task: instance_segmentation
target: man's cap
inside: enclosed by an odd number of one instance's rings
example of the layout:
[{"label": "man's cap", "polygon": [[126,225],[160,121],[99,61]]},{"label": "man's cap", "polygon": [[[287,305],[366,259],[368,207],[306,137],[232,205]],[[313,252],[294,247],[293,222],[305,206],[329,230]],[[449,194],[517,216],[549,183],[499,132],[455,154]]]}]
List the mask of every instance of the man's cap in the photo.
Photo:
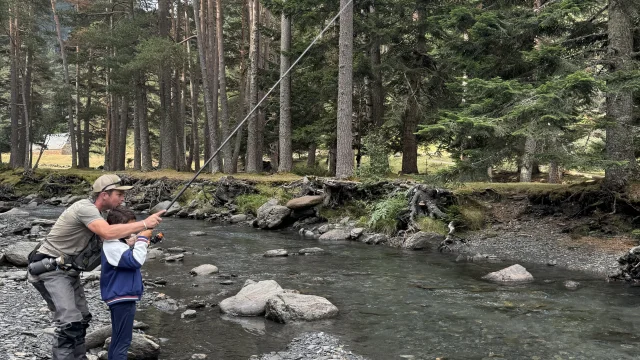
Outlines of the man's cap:
[{"label": "man's cap", "polygon": [[94,183],[93,186],[93,192],[96,193],[113,190],[128,190],[134,187],[132,186],[122,186],[121,184],[122,180],[117,175],[113,174],[101,175]]}]

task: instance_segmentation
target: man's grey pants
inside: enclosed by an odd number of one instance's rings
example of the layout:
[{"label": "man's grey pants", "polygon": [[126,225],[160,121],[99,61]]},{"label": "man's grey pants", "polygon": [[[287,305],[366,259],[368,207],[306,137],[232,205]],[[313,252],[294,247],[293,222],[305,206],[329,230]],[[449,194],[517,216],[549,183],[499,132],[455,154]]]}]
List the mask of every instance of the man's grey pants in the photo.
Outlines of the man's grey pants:
[{"label": "man's grey pants", "polygon": [[83,287],[80,282],[79,273],[75,271],[63,271],[55,270],[36,276],[29,275],[29,280],[44,298],[49,308],[53,313],[53,318],[56,329],[54,334],[52,360],[86,360],[85,338],[87,326],[92,316],[88,309]]}]

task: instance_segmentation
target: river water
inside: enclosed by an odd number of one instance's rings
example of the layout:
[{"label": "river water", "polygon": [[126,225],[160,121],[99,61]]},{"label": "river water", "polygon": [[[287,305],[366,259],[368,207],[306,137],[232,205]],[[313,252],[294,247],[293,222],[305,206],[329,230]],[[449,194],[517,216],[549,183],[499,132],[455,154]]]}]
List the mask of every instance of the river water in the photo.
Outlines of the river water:
[{"label": "river water", "polygon": [[[302,238],[293,231],[264,231],[238,225],[215,225],[202,221],[168,218],[160,226],[165,235],[162,247],[181,247],[187,251],[183,262],[170,264],[151,259],[142,267],[145,278],[161,277],[168,281],[167,287],[147,290],[162,292],[186,304],[195,299],[217,302],[236,293],[247,279],[276,281],[283,287],[327,298],[340,309],[339,317],[330,320],[309,323],[279,324],[260,318],[235,318],[221,315],[217,307],[199,309],[194,320],[180,319],[180,312],[166,313],[151,307],[137,311],[136,318],[151,325],[148,333],[164,340],[161,359],[188,359],[192,353],[205,353],[212,359],[247,359],[252,355],[281,350],[296,336],[305,331],[324,331],[338,336],[355,352],[373,359],[497,359],[638,359],[640,335],[640,289],[619,284],[610,284],[589,275],[546,266],[522,263],[536,278],[534,283],[512,286],[497,285],[479,279],[485,274],[508,266],[513,263],[455,263],[455,256],[429,252],[415,252],[353,242],[324,242]],[[284,258],[265,258],[261,255],[270,249],[285,248],[291,253],[306,247],[322,247],[328,254],[320,256],[291,256]],[[219,284],[226,279],[215,275],[208,277],[190,277],[189,270],[201,264],[215,264],[220,270],[220,274],[232,275],[233,285]],[[61,209],[39,208],[33,215],[56,218]],[[576,292],[565,289],[562,282],[570,279],[579,281],[581,286]],[[190,231],[205,231],[207,236],[188,236]]]},{"label": "river water", "polygon": [[[162,277],[168,281],[167,287],[156,290],[187,303],[194,299],[220,300],[227,297],[219,294],[224,291],[233,296],[247,279],[262,280],[273,279],[283,287],[325,297],[340,309],[339,317],[328,321],[294,324],[279,324],[260,318],[231,318],[221,315],[217,308],[200,309],[195,320],[180,320],[180,312],[169,314],[151,308],[138,312],[137,318],[151,325],[150,334],[167,340],[163,347],[162,359],[177,359],[193,353],[204,353],[215,359],[246,359],[252,355],[284,349],[292,338],[306,331],[324,331],[338,336],[355,352],[374,359],[414,358],[419,359],[473,359],[494,358],[517,359],[626,359],[637,358],[640,316],[637,310],[640,289],[606,283],[583,274],[567,272],[557,268],[524,264],[537,280],[533,283],[514,286],[495,285],[481,280],[481,276],[512,264],[455,263],[454,257],[437,253],[407,251],[352,242],[323,242],[305,239],[290,231],[261,231],[242,226],[216,226],[202,221],[167,219],[161,225],[166,237],[162,247],[178,246],[188,250],[183,262],[174,264],[149,261],[144,267],[147,278]],[[305,247],[322,247],[328,254],[321,256],[291,256],[284,258],[262,258],[264,251],[280,248],[288,249],[290,253]],[[217,276],[202,278],[188,276],[189,269],[207,263],[218,266],[221,274],[233,275],[234,285],[220,285],[224,279]],[[575,291],[564,289],[562,282],[569,279],[580,281],[583,287]],[[188,236],[189,231],[205,231],[207,236]]]}]

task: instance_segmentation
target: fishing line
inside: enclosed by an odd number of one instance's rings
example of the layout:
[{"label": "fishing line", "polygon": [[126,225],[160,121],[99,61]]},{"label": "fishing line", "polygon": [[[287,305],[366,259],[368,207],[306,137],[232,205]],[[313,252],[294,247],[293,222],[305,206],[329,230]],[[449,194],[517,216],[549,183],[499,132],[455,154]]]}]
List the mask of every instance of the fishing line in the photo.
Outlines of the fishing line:
[{"label": "fishing line", "polygon": [[173,199],[170,204],[165,209],[169,210],[177,200],[192,183],[230,140],[233,136],[260,106],[265,100],[281,82],[307,53],[311,48],[334,23],[353,1],[354,0],[349,0],[345,5],[319,33],[307,47],[278,80],[267,92],[262,98],[228,136],[211,156],[197,172],[193,177],[181,190]]}]

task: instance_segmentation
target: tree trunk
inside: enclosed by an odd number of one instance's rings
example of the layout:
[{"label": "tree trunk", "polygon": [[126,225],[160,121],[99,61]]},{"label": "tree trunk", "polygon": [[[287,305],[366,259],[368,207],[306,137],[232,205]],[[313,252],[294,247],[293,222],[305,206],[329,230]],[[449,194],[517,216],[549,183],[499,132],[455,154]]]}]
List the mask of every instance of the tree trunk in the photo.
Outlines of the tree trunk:
[{"label": "tree trunk", "polygon": [[119,128],[118,137],[118,170],[124,170],[127,162],[126,154],[127,134],[129,119],[129,100],[127,96],[122,96],[121,101],[121,111]]},{"label": "tree trunk", "polygon": [[[279,135],[279,163],[278,172],[291,172],[293,166],[291,117],[291,77],[288,73],[282,80],[280,87],[280,112]],[[281,18],[281,45],[280,68],[280,75],[283,76],[290,66],[289,52],[291,51],[291,18],[283,11]]]},{"label": "tree trunk", "polygon": [[93,87],[92,87],[94,67],[93,68],[92,54],[93,56],[92,50],[89,50],[88,70],[87,75],[87,92],[86,97],[87,97],[84,116],[84,129],[83,127],[84,135],[84,139],[82,152],[81,156],[84,158],[84,162],[88,168],[90,165],[90,123],[91,117],[92,95]]},{"label": "tree trunk", "polygon": [[24,72],[22,79],[22,89],[24,125],[24,136],[23,140],[24,150],[24,158],[23,169],[30,169],[32,160],[31,157],[31,128],[32,124],[31,113],[32,73],[33,63],[32,59],[33,50],[29,45],[26,50],[26,55],[25,59]]},{"label": "tree trunk", "polygon": [[83,143],[82,134],[82,122],[80,119],[80,109],[81,105],[80,98],[80,72],[79,59],[80,47],[76,45],[76,61],[75,68],[76,72],[75,77],[75,117],[77,120],[77,125],[76,130],[77,134],[77,139],[78,167],[83,168],[87,168],[89,165],[84,163],[84,159],[82,155]]},{"label": "tree trunk", "polygon": [[[207,117],[207,121],[209,125],[209,130],[213,133],[215,128],[216,128],[213,116],[214,112],[213,96],[209,87],[210,82],[206,80],[207,72],[206,56],[205,51],[206,49],[202,31],[204,24],[201,24],[199,14],[199,9],[200,7],[199,0],[194,0],[194,21],[197,33],[198,51],[203,82],[204,97]],[[211,147],[212,155],[217,142],[215,136],[211,136],[209,140]],[[212,172],[219,172],[218,161],[212,161]]]},{"label": "tree trunk", "polygon": [[[249,0],[250,6],[250,20],[251,26],[249,58],[250,56],[249,95],[249,112],[257,106],[258,100],[258,78],[259,44],[259,30],[258,26],[259,12],[259,0]],[[256,110],[251,115],[248,120],[248,127],[247,150],[245,171],[249,173],[254,173],[262,171],[262,164],[257,162],[258,156],[258,111]]]},{"label": "tree trunk", "polygon": [[22,159],[18,159],[19,151],[19,132],[20,128],[19,123],[18,100],[19,95],[18,74],[18,53],[16,39],[18,31],[16,24],[17,9],[11,8],[12,18],[11,16],[9,25],[10,40],[10,86],[11,90],[10,99],[11,136],[11,150],[9,163],[12,168],[16,168],[22,163]]},{"label": "tree trunk", "polygon": [[[66,91],[71,92],[69,73],[65,45],[62,36],[60,23],[56,8],[56,0],[51,0],[51,4],[55,23],[57,36],[60,48],[61,56],[63,63],[63,71]],[[69,140],[71,144],[71,150],[72,156],[71,165],[72,169],[77,167],[77,155],[74,120],[72,105],[70,99],[67,99],[67,110],[69,134]]]},{"label": "tree trunk", "polygon": [[[188,166],[191,168],[191,161],[194,161],[194,170],[197,171],[200,169],[200,150],[198,126],[198,120],[200,112],[198,107],[197,78],[198,80],[197,72],[192,61],[191,52],[191,41],[186,41],[186,47],[188,62],[189,82],[191,113],[191,139],[192,143],[189,157],[190,159]],[[187,19],[185,23],[186,36],[191,37],[190,23],[186,7],[185,9],[185,18]]]},{"label": "tree trunk", "polygon": [[[215,22],[216,16],[215,0],[207,0],[207,20],[203,25],[202,33],[207,35],[205,45],[208,46],[207,56],[205,60],[207,61],[207,68],[208,72],[212,99],[212,117],[213,121],[207,123],[210,132],[209,137],[210,154],[212,154],[218,149],[221,142],[220,136],[219,117],[219,69],[218,46]],[[218,172],[223,170],[223,157],[219,153],[211,163],[211,168],[213,173]],[[203,6],[202,13],[205,11]]]},{"label": "tree trunk", "polygon": [[316,167],[316,148],[317,146],[315,142],[314,142],[309,145],[308,152],[307,163],[307,167],[312,168]]},{"label": "tree trunk", "polygon": [[534,137],[530,135],[527,135],[525,142],[524,150],[521,162],[520,175],[520,182],[531,182],[532,178],[534,163],[534,156],[536,149],[536,141]]},{"label": "tree trunk", "polygon": [[[174,168],[176,161],[176,137],[175,139],[176,129],[174,119],[171,113],[171,69],[165,66],[161,66],[159,70],[160,76],[159,93],[160,97],[161,119],[160,137],[161,139],[161,151],[160,168],[165,169]],[[169,0],[158,0],[159,30],[159,34],[161,38],[170,38]]]},{"label": "tree trunk", "polygon": [[557,161],[551,161],[549,165],[549,172],[548,183],[553,184],[560,184],[561,182],[562,172],[559,165]]},{"label": "tree trunk", "polygon": [[[412,71],[408,76],[408,82],[409,90],[407,104],[407,109],[404,115],[402,145],[402,167],[401,172],[404,174],[418,174],[418,169],[417,160],[418,154],[418,150],[416,133],[419,121],[419,99],[421,95],[421,75],[419,71],[420,66],[419,61],[415,61]],[[426,42],[425,37],[426,29],[424,23],[424,6],[421,1],[417,1],[416,20],[419,21],[416,38],[416,50],[421,54],[426,53]]]},{"label": "tree trunk", "polygon": [[[185,104],[185,73],[186,71],[184,63],[178,70],[176,68],[174,85],[176,89],[175,94],[175,139],[176,147],[175,168],[179,171],[187,171],[185,141],[185,115],[186,111]],[[175,33],[174,38],[176,42],[181,42],[189,35],[183,36],[182,31],[182,23],[184,15],[182,9],[182,0],[176,1],[175,22]],[[190,20],[186,18],[185,22]]]},{"label": "tree trunk", "polygon": [[[216,0],[216,30],[218,65],[218,74],[220,98],[221,122],[221,127],[222,141],[228,137],[230,131],[228,102],[226,80],[226,72],[224,46],[224,35],[223,31],[224,17],[222,1],[220,0]],[[222,149],[223,169],[224,173],[229,173],[233,172],[231,143],[228,141]]]},{"label": "tree trunk", "polygon": [[139,86],[139,80],[138,82],[139,75],[136,76],[136,81],[134,85],[134,90],[135,94],[134,101],[134,113],[133,121],[134,133],[134,146],[133,165],[133,169],[139,171],[141,170],[141,143],[140,136],[141,138],[140,127],[140,121],[142,114],[143,110],[143,103],[141,100],[141,90]]},{"label": "tree trunk", "polygon": [[[248,104],[249,85],[247,67],[247,45],[249,42],[249,36],[248,31],[249,25],[249,7],[248,0],[243,0],[241,20],[241,36],[240,59],[240,79],[241,81],[239,93],[240,107],[240,114],[239,118],[243,118],[247,112]],[[244,125],[241,125],[236,134],[233,158],[234,173],[238,172],[238,162],[240,157],[241,147],[243,142],[244,134],[243,136]]]},{"label": "tree trunk", "polygon": [[151,171],[153,167],[150,143],[147,113],[147,103],[145,83],[146,83],[144,75],[140,74],[136,86],[138,90],[137,92],[137,97],[136,102],[140,105],[136,106],[139,111],[140,143],[141,169],[143,171]]},{"label": "tree trunk", "polygon": [[352,107],[353,91],[353,3],[346,0],[340,0],[340,9],[348,6],[340,16],[339,57],[338,94],[337,125],[336,178],[347,178],[353,175],[354,162],[354,158],[352,146],[353,139],[352,130],[352,119],[353,111]]},{"label": "tree trunk", "polygon": [[109,150],[110,157],[109,161],[110,167],[106,170],[112,171],[118,169],[118,162],[119,154],[118,139],[120,126],[119,119],[120,104],[118,96],[112,92],[110,95],[111,97],[111,117],[110,121],[111,125],[110,138],[110,152]]},{"label": "tree trunk", "polygon": [[334,140],[329,150],[328,167],[330,177],[331,176],[336,176],[337,160],[336,142]]},{"label": "tree trunk", "polygon": [[[615,90],[609,89],[606,98],[606,109],[609,120],[606,129],[606,158],[613,163],[605,167],[605,174],[604,187],[613,191],[624,191],[627,185],[634,177],[636,169],[636,160],[634,155],[633,136],[634,132],[633,125],[633,92],[628,90]],[[609,71],[613,75],[617,72],[629,71],[633,66],[631,59],[631,53],[633,49],[633,23],[630,15],[631,5],[623,0],[609,0],[608,36],[609,56],[611,63]]]}]

